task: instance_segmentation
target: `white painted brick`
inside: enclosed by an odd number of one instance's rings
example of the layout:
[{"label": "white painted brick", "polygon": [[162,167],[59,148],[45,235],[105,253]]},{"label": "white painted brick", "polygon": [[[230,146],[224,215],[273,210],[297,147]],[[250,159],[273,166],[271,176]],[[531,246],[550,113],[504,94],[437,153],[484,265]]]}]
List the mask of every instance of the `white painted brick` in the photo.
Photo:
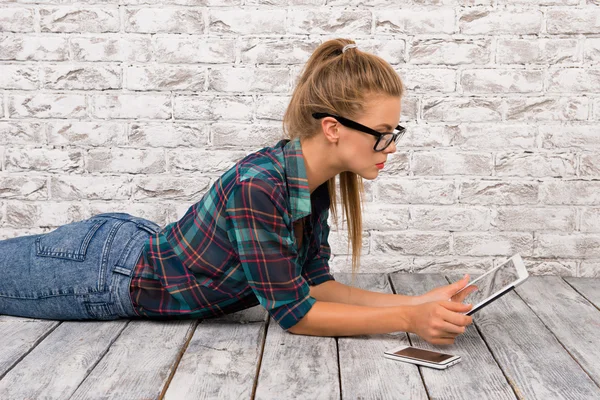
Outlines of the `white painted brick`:
[{"label": "white painted brick", "polygon": [[[452,137],[448,130],[441,126],[423,125],[408,125],[401,121],[401,125],[407,128],[405,135],[400,140],[397,146],[398,148],[405,147],[446,147],[450,145]],[[402,112],[404,115],[404,110]]]},{"label": "white painted brick", "polygon": [[490,205],[494,204],[503,205],[537,204],[538,200],[538,192],[539,182],[521,182],[501,181],[477,180],[475,181],[467,181],[461,182],[459,187],[460,191],[459,198],[459,202],[463,204],[469,204]]},{"label": "white painted brick", "polygon": [[596,7],[587,7],[583,9],[549,9],[546,14],[547,33],[551,34],[597,34],[600,29],[600,10]]},{"label": "white painted brick", "polygon": [[600,38],[586,37],[584,41],[584,62],[587,63],[589,62],[596,63],[600,62]]},{"label": "white painted brick", "polygon": [[[404,40],[391,38],[387,38],[380,39],[361,39],[357,38],[356,41],[358,48],[362,51],[374,54],[393,65],[399,64],[405,62],[405,54],[406,43]],[[327,39],[324,37],[323,41]]]},{"label": "white painted brick", "polygon": [[593,119],[596,120],[600,120],[600,98],[593,100]]},{"label": "white painted brick", "polygon": [[290,84],[289,70],[282,68],[225,67],[220,67],[209,70],[209,90],[224,92],[240,92],[244,93],[249,92],[288,92]]},{"label": "white painted brick", "polygon": [[581,171],[581,175],[585,177],[600,177],[600,154],[582,154],[581,159],[580,167]]},{"label": "white painted brick", "polygon": [[507,5],[512,6],[512,5],[535,6],[574,6],[579,5],[580,1],[578,0],[498,0],[498,5],[506,6]]},{"label": "white painted brick", "polygon": [[51,228],[27,228],[23,229],[15,228],[4,228],[0,230],[0,240],[4,240],[13,238],[23,236],[35,235],[45,233],[51,230]]},{"label": "white painted brick", "polygon": [[39,88],[38,74],[38,70],[36,66],[14,65],[0,65],[0,89],[34,90]]},{"label": "white painted brick", "polygon": [[34,32],[34,8],[14,7],[8,7],[6,8],[1,8],[0,19],[0,32]]},{"label": "white painted brick", "polygon": [[574,231],[576,224],[576,212],[575,208],[541,207],[498,207],[496,210],[494,220],[492,225],[496,228],[503,231],[524,231],[528,232],[553,230],[562,231]]},{"label": "white painted brick", "polygon": [[121,88],[121,70],[120,66],[102,65],[93,66],[85,65],[80,65],[65,64],[49,66],[43,69],[45,77],[44,84],[44,88],[59,90],[96,90],[117,89]]},{"label": "white painted brick", "polygon": [[444,130],[445,137],[451,137],[451,145],[464,149],[490,149],[497,150],[509,148],[529,149],[535,147],[535,143],[536,127],[529,125],[511,125],[467,123],[463,124],[446,126]]},{"label": "white painted brick", "polygon": [[576,155],[572,153],[561,153],[557,154],[547,153],[536,153],[532,154],[525,152],[499,152],[496,157],[496,163],[495,168],[497,176],[505,177],[509,176],[534,177],[574,177],[576,173]]},{"label": "white painted brick", "polygon": [[493,121],[500,121],[502,117],[501,110],[501,100],[497,99],[475,98],[427,98],[423,100],[423,119],[431,121],[448,121],[467,122],[472,121],[476,122]]},{"label": "white painted brick", "polygon": [[415,258],[412,272],[419,273],[465,274],[468,273],[472,275],[481,274],[493,268],[493,258],[471,257],[443,256],[433,257],[428,257],[423,257]]},{"label": "white painted brick", "polygon": [[465,93],[520,93],[541,92],[543,88],[543,71],[539,70],[495,69],[467,69],[462,71],[460,81],[462,87]]},{"label": "white painted brick", "polygon": [[232,120],[249,121],[252,117],[253,101],[252,96],[234,96],[182,95],[176,95],[174,98],[174,118],[178,119],[195,120],[208,120],[212,121],[219,120]]},{"label": "white painted brick", "polygon": [[568,68],[566,69],[550,70],[548,74],[548,92],[600,92],[600,69],[578,68]]},{"label": "white painted brick", "polygon": [[[330,246],[332,254],[336,256],[341,255],[347,255],[352,254],[352,246],[348,247],[350,242],[348,238],[348,231],[332,231],[328,238],[328,242]],[[362,239],[361,253],[365,255],[369,254],[369,244],[370,240],[368,232],[363,232]]]},{"label": "white painted brick", "polygon": [[600,235],[596,234],[587,234],[573,233],[571,234],[540,234],[536,235],[534,256],[539,257],[571,257],[594,258],[600,257]]},{"label": "white painted brick", "polygon": [[74,37],[70,39],[70,45],[74,60],[90,62],[93,61],[117,61],[140,62],[150,62],[152,49],[150,38],[123,34],[122,36],[108,37],[95,36],[91,37]]},{"label": "white painted brick", "polygon": [[442,92],[446,93],[456,91],[456,71],[452,69],[439,69],[419,68],[417,69],[402,69],[398,71],[404,85],[405,90],[415,93],[421,93]]},{"label": "white painted brick", "polygon": [[[168,176],[156,176],[152,177],[139,177],[134,178],[133,197],[136,200],[154,199],[169,200],[174,200],[198,201],[209,188],[211,183],[209,178],[205,177],[199,177],[193,178]],[[188,204],[188,208],[192,205]]]},{"label": "white painted brick", "polygon": [[94,200],[113,200],[126,199],[130,198],[131,192],[131,180],[129,177],[109,176],[89,176],[91,175],[76,176],[51,177],[50,182],[50,191],[52,200],[71,200],[75,201],[83,199]]},{"label": "white painted brick", "polygon": [[106,172],[113,173],[117,172],[126,173],[140,173],[147,174],[165,172],[165,158],[163,149],[145,149],[145,150],[125,148],[99,148],[97,149],[90,149],[87,154],[86,170],[90,172]]},{"label": "white painted brick", "polygon": [[583,260],[580,266],[579,276],[583,277],[600,278],[600,261]]},{"label": "white painted brick", "polygon": [[131,90],[141,90],[145,91],[150,90],[180,90],[201,91],[204,89],[206,78],[206,69],[202,67],[190,66],[176,66],[155,65],[151,66],[133,66],[127,67],[125,71],[127,79],[127,88]]},{"label": "white painted brick", "polygon": [[284,39],[248,38],[243,40],[241,47],[241,61],[245,64],[302,64],[306,62],[312,53],[319,45],[321,41],[316,40]]},{"label": "white painted brick", "polygon": [[115,212],[124,212],[134,216],[144,218],[154,222],[163,227],[168,223],[171,222],[170,216],[173,211],[173,206],[162,201],[151,203],[144,203],[138,202],[132,203],[120,201],[121,202],[107,202],[93,201],[89,203],[90,215],[93,216],[104,213]]},{"label": "white painted brick", "polygon": [[129,128],[129,144],[133,146],[152,147],[177,147],[179,146],[192,147],[207,146],[209,137],[208,128],[205,124],[192,122],[188,123],[153,123],[137,122],[131,124]]},{"label": "white painted brick", "polygon": [[450,248],[450,237],[449,233],[443,232],[417,232],[413,231],[391,232],[383,232],[371,231],[372,239],[372,249],[371,254],[386,254],[387,256],[394,257],[398,255],[445,255],[449,254]]},{"label": "white painted brick", "polygon": [[379,201],[397,204],[452,204],[456,202],[455,195],[455,185],[453,181],[449,180],[436,180],[416,179],[404,178],[406,179],[394,178],[381,183],[378,188],[379,193],[378,198]]},{"label": "white painted brick", "polygon": [[8,113],[11,118],[24,118],[28,117],[43,118],[83,118],[87,116],[85,95],[75,94],[63,94],[37,93],[35,94],[19,94],[9,95]]},{"label": "white painted brick", "polygon": [[493,9],[465,9],[459,16],[459,28],[461,33],[470,34],[512,34],[516,35],[525,34],[536,34],[541,32],[543,13],[539,10],[498,11]]},{"label": "white painted brick", "polygon": [[122,0],[120,4],[131,5],[160,5],[167,4],[171,5],[196,6],[206,6],[217,7],[236,6],[242,5],[242,0]]},{"label": "white painted brick", "polygon": [[46,140],[44,128],[44,125],[38,122],[30,122],[0,121],[0,145],[9,145],[13,146],[18,145],[39,145],[46,144]]},{"label": "white painted brick", "polygon": [[48,199],[48,190],[47,179],[44,177],[40,177],[11,175],[0,177],[0,191],[3,199],[15,199],[38,200],[43,200]]},{"label": "white painted brick", "polygon": [[169,172],[180,173],[197,173],[205,175],[215,175],[219,176],[228,170],[238,161],[247,155],[245,151],[238,151],[183,149],[177,149],[168,152],[169,166]]},{"label": "white painted brick", "polygon": [[600,204],[600,182],[594,181],[549,181],[540,183],[540,200],[543,204],[552,205],[595,205]]},{"label": "white painted brick", "polygon": [[27,203],[20,201],[8,201],[6,207],[6,226],[17,228],[50,227],[56,227],[87,218],[87,214],[83,205],[79,203],[59,202],[45,202]]},{"label": "white painted brick", "polygon": [[375,10],[373,13],[375,20],[375,34],[406,34],[410,35],[421,34],[430,34],[443,33],[450,34],[456,32],[455,21],[455,11],[451,8],[442,8],[438,9],[403,9],[402,12],[386,10]]},{"label": "white painted brick", "polygon": [[531,255],[533,251],[533,235],[529,233],[509,232],[458,232],[454,234],[454,253],[458,255],[479,256],[511,256],[518,252],[523,256]]},{"label": "white painted brick", "polygon": [[47,171],[64,173],[81,172],[83,168],[83,155],[81,150],[43,149],[38,148],[34,149],[27,149],[9,148],[6,152],[5,157],[6,169],[10,171]]},{"label": "white painted brick", "polygon": [[[368,254],[361,257],[359,261],[358,273],[382,273],[405,272],[410,272],[413,268],[413,261],[414,257],[400,256],[388,257],[390,256],[384,254],[372,255]],[[352,261],[350,256],[343,255],[333,256],[329,263],[332,273],[350,273],[352,270]]]},{"label": "white painted brick", "polygon": [[186,8],[150,7],[145,7],[133,9],[129,8],[125,10],[125,24],[124,28],[126,32],[149,33],[176,33],[201,34],[205,32],[204,15],[202,9]]},{"label": "white painted brick", "polygon": [[257,97],[256,104],[256,118],[261,119],[265,119],[281,121],[283,120],[283,117],[291,99],[291,96],[278,96],[262,95]]},{"label": "white painted brick", "polygon": [[492,175],[493,167],[492,153],[478,153],[442,151],[438,150],[429,152],[414,152],[412,157],[411,168],[415,175],[469,175],[488,176]]},{"label": "white painted brick", "polygon": [[155,57],[158,62],[169,63],[201,63],[206,64],[233,63],[235,60],[235,41],[232,39],[208,38],[199,40],[197,37],[181,37],[181,35],[169,35],[156,38],[156,50]]},{"label": "white painted brick", "polygon": [[75,145],[84,146],[117,146],[127,144],[127,138],[124,124],[106,121],[57,121],[59,122],[49,123],[48,135],[49,143],[56,146],[71,146]]},{"label": "white painted brick", "polygon": [[39,9],[41,32],[87,32],[91,33],[110,32],[118,32],[120,28],[119,15],[118,7],[106,6],[100,7],[43,7]]},{"label": "white painted brick", "polygon": [[41,61],[65,61],[68,57],[68,52],[67,39],[63,37],[46,37],[7,35],[2,35],[0,38],[0,60],[7,60],[26,61],[30,60]]},{"label": "white painted brick", "polygon": [[598,135],[598,126],[593,123],[588,125],[543,125],[539,127],[540,134],[542,141],[542,147],[548,149],[559,149],[563,150],[572,148],[591,151],[596,151],[600,150],[600,135]]},{"label": "white painted brick", "polygon": [[394,154],[389,155],[385,165],[384,169],[380,171],[380,175],[383,176],[389,175],[390,176],[407,176],[409,173],[409,162],[410,154],[411,153],[407,152],[398,151]]},{"label": "white painted brick", "polygon": [[402,111],[402,115],[405,120],[416,120],[419,113],[419,105],[420,101],[418,98],[414,97],[403,96],[401,106]]},{"label": "white painted brick", "polygon": [[375,202],[373,203],[365,203],[363,215],[363,230],[372,230],[387,231],[391,230],[395,231],[407,229],[409,221],[409,216],[408,207],[404,206],[398,206],[394,204],[383,204]]},{"label": "white painted brick", "polygon": [[491,56],[491,41],[488,39],[457,39],[450,41],[439,39],[420,39],[412,42],[409,52],[409,62],[416,64],[445,64],[449,65],[468,64],[486,64],[490,62]]},{"label": "white painted brick", "polygon": [[530,275],[548,275],[571,276],[576,276],[576,270],[577,261],[560,260],[560,261],[549,260],[531,259],[525,258],[523,261],[526,269]]},{"label": "white painted brick", "polygon": [[256,34],[281,34],[285,33],[285,25],[286,11],[283,9],[242,9],[238,8],[234,9],[218,9],[216,8],[209,11],[209,17],[208,34],[237,34],[241,35]]},{"label": "white painted brick", "polygon": [[578,52],[577,39],[539,39],[498,39],[496,62],[500,64],[530,64],[530,63],[555,65],[562,63],[573,63],[578,61]]},{"label": "white painted brick", "polygon": [[371,33],[371,12],[366,10],[348,10],[328,8],[321,8],[317,9],[301,9],[291,10],[287,15],[287,33],[296,34],[326,34],[349,35],[367,35]]},{"label": "white painted brick", "polygon": [[278,141],[283,139],[283,131],[280,125],[250,124],[214,123],[211,128],[212,145],[223,147],[233,147],[251,149],[255,149],[267,146],[272,146]]},{"label": "white painted brick", "polygon": [[408,229],[419,230],[468,231],[484,231],[490,229],[491,217],[491,213],[489,209],[483,207],[461,206],[411,206],[409,210],[410,214]]},{"label": "white painted brick", "polygon": [[530,121],[534,120],[543,121],[558,121],[587,120],[590,107],[588,98],[574,98],[562,97],[558,98],[538,97],[527,97],[525,98],[519,98],[511,99],[507,102],[508,106],[506,116],[507,120],[521,120]]},{"label": "white painted brick", "polygon": [[170,119],[171,115],[171,101],[169,95],[155,94],[120,94],[118,95],[99,95],[93,96],[94,114],[97,118],[112,118],[116,119],[129,118]]}]

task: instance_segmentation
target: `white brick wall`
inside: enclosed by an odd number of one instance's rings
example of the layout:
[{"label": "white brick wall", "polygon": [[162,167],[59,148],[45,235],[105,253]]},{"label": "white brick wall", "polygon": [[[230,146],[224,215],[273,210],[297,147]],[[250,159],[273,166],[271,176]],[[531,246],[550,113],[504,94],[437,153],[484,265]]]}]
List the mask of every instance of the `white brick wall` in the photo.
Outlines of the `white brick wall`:
[{"label": "white brick wall", "polygon": [[[300,69],[317,45],[332,37],[354,38],[361,49],[376,53],[391,63],[402,77],[407,89],[401,117],[410,131],[378,180],[367,182],[362,271],[483,271],[519,251],[533,273],[600,277],[600,0],[222,0],[17,0],[0,2],[0,238],[45,232],[56,226],[103,212],[124,211],[165,224],[179,218],[229,166],[246,154],[281,137],[281,119]],[[331,234],[334,271],[350,269],[345,231]]]}]

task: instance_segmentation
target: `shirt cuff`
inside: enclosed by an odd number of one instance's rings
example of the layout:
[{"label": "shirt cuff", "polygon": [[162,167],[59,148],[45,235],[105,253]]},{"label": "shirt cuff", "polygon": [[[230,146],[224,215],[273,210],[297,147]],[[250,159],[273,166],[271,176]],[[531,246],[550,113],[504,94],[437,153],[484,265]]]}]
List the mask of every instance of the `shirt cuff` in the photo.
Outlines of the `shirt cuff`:
[{"label": "shirt cuff", "polygon": [[298,323],[308,312],[317,300],[312,297],[308,296],[305,298],[291,304],[287,304],[276,309],[269,311],[274,320],[286,331]]}]

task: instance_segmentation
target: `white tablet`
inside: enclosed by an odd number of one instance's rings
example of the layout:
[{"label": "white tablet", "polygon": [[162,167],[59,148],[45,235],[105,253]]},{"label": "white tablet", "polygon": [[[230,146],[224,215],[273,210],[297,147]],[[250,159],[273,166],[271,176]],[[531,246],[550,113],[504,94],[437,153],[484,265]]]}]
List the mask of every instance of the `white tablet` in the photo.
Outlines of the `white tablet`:
[{"label": "white tablet", "polygon": [[473,304],[473,308],[465,314],[470,315],[512,290],[526,280],[529,275],[519,254],[516,254],[502,264],[496,267],[472,281],[457,293],[471,286],[477,287],[476,291],[468,295],[463,301],[463,303]]}]

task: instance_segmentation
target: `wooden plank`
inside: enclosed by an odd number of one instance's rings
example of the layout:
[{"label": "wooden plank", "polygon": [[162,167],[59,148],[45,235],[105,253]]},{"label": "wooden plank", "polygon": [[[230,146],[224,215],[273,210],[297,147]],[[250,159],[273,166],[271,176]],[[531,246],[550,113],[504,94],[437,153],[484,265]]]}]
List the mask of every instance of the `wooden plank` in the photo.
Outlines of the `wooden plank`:
[{"label": "wooden plank", "polygon": [[2,344],[0,347],[0,378],[4,376],[7,372],[37,345],[50,332],[61,322],[56,321],[22,318],[6,316],[0,316],[0,336],[2,339]]},{"label": "wooden plank", "polygon": [[[348,337],[338,338],[339,359],[342,390],[342,397],[348,399],[428,399],[427,394],[420,375],[417,368],[412,365],[388,359],[383,356],[384,351],[402,345],[409,345],[408,337],[403,331],[391,334]],[[386,274],[356,274],[356,281],[352,283],[351,274],[335,274],[335,279],[339,282],[367,290],[388,293],[393,293]]]},{"label": "wooden plank", "polygon": [[590,302],[595,305],[596,308],[600,309],[600,279],[596,278],[569,277],[565,277],[564,280],[565,280]]},{"label": "wooden plank", "polygon": [[600,385],[600,341],[597,334],[600,329],[600,311],[591,304],[558,276],[531,276],[525,284],[517,289],[518,294],[527,303],[567,350],[598,385]]},{"label": "wooden plank", "polygon": [[112,343],[128,323],[124,321],[112,321],[110,322],[64,322],[50,334],[9,372],[4,377],[0,382],[0,391],[3,399],[64,399],[69,397],[97,363],[104,355]]},{"label": "wooden plank", "polygon": [[253,308],[232,314],[221,318],[206,320],[199,324],[181,360],[165,394],[165,400],[196,399],[213,399],[217,398],[232,399],[248,399],[252,397],[256,377],[266,332],[267,314],[263,307],[258,306]]},{"label": "wooden plank", "polygon": [[[453,345],[446,346],[432,345],[414,334],[409,334],[412,345],[419,348],[453,354],[461,356],[461,362],[442,371],[423,367],[419,367],[430,397],[438,399],[475,398],[515,399],[516,397],[513,391],[475,326],[471,325],[467,328],[466,332],[458,337]],[[397,293],[402,293],[408,295],[418,295],[423,294],[436,287],[447,285],[448,281],[440,274],[392,274],[390,277]]]},{"label": "wooden plank", "polygon": [[129,323],[117,340],[113,343],[105,357],[101,360],[70,399],[87,399],[91,398],[114,399],[137,398],[135,399],[159,398],[180,356],[182,349],[191,336],[197,324],[197,320],[165,321],[147,321],[137,320]]}]

